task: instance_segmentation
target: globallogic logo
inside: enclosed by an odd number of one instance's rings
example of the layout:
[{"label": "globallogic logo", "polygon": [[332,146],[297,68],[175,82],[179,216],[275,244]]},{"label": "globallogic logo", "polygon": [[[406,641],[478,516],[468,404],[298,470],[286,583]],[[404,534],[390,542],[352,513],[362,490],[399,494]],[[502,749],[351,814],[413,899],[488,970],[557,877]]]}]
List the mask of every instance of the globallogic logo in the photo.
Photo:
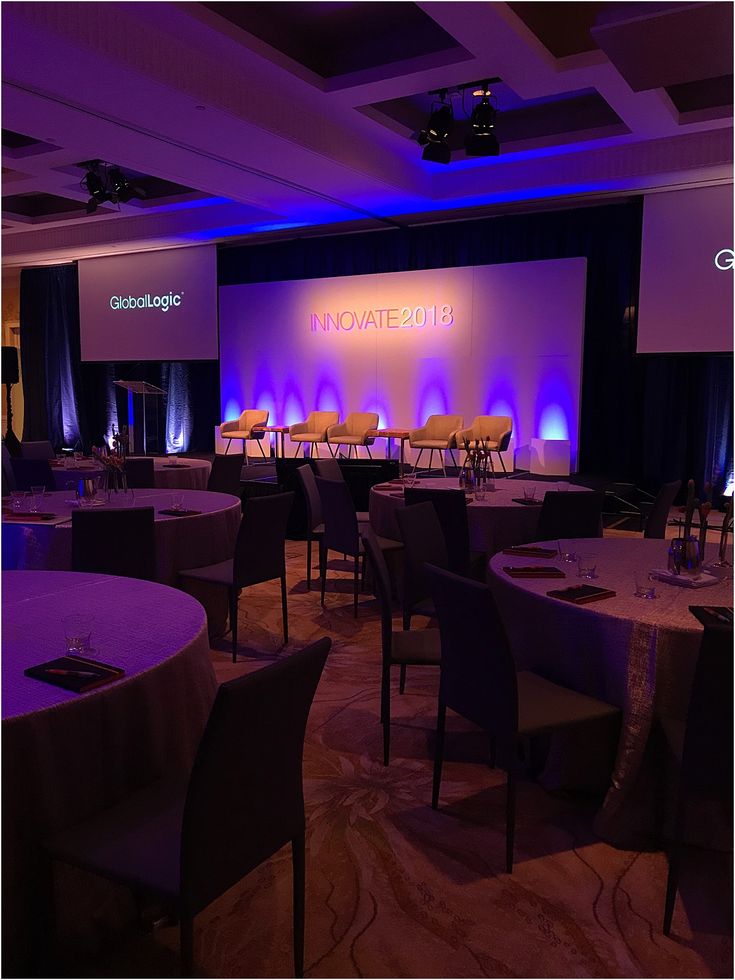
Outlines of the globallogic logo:
[{"label": "globallogic logo", "polygon": [[180,307],[184,293],[170,293],[159,295],[152,295],[148,293],[137,297],[130,295],[126,296],[114,295],[110,297],[109,305],[112,310],[159,309],[163,312],[167,312],[172,307]]}]

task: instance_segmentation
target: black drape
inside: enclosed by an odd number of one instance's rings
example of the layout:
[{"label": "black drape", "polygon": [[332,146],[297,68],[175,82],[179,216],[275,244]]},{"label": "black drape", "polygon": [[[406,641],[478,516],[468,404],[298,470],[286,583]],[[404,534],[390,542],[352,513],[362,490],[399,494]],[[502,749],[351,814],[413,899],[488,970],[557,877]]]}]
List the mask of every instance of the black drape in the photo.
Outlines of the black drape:
[{"label": "black drape", "polygon": [[[219,285],[537,260],[581,256],[587,258],[587,274],[579,467],[585,472],[633,482],[653,491],[666,479],[694,476],[699,485],[724,469],[726,458],[732,460],[732,355],[684,355],[654,359],[635,354],[635,311],[637,307],[643,197],[623,203],[438,224],[422,227],[219,249]],[[665,411],[669,391],[675,399]]]}]

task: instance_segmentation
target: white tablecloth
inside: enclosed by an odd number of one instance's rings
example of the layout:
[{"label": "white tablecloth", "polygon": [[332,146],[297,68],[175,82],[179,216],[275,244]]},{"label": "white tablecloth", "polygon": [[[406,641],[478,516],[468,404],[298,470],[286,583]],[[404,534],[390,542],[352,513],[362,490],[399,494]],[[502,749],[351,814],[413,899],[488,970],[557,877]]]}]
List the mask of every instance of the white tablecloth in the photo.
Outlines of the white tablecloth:
[{"label": "white tablecloth", "polygon": [[[51,834],[69,827],[176,769],[189,767],[217,689],[210,658],[204,609],[190,596],[161,585],[132,579],[86,574],[47,572],[4,572],[2,576],[3,678],[3,852],[4,920],[3,939],[4,975],[15,975],[37,940],[32,931],[43,924],[44,904],[50,899],[47,863],[39,844]],[[80,696],[23,676],[23,669],[64,654],[62,616],[82,610],[95,614],[90,657],[125,668],[125,678]]]},{"label": "white tablecloth", "polygon": [[[607,839],[622,846],[650,845],[659,838],[662,807],[670,787],[666,786],[658,720],[665,717],[684,720],[703,627],[689,611],[689,605],[729,605],[733,603],[732,579],[704,589],[691,589],[656,581],[657,599],[647,600],[634,596],[636,571],[667,567],[668,541],[613,538],[562,542],[563,550],[597,555],[597,579],[592,582],[577,578],[577,565],[552,559],[533,559],[497,554],[490,561],[489,583],[501,611],[518,668],[534,670],[554,681],[613,704],[623,711],[622,727],[610,788],[596,822],[596,830]],[[593,584],[616,591],[616,597],[580,606],[548,597],[547,591],[580,584]],[[553,564],[565,571],[568,579],[511,579],[502,566]]]},{"label": "white tablecloth", "polygon": [[[159,514],[160,510],[170,508],[172,500],[171,492],[154,490],[135,490],[133,495],[112,495],[113,506],[155,507],[155,524],[157,580],[165,584],[176,585],[178,571],[183,568],[203,566],[231,558],[241,518],[241,504],[239,499],[231,495],[205,491],[183,490],[183,507],[203,512],[197,515],[175,517]],[[57,514],[61,523],[16,523],[3,519],[2,554],[2,570],[71,570],[71,512],[78,504],[66,491],[45,494],[42,510]]]},{"label": "white tablecloth", "polygon": [[[484,502],[471,501],[467,508],[471,550],[491,555],[510,545],[524,543],[534,540],[541,506],[515,503],[513,498],[522,499],[524,488],[534,486],[538,500],[542,500],[547,490],[558,490],[559,484],[540,481],[509,479],[497,479],[495,492],[487,492]],[[397,540],[401,539],[395,515],[396,510],[406,505],[396,486],[393,491],[370,489],[370,523],[376,534]],[[417,480],[416,487],[430,489],[458,489],[458,480],[453,478],[431,478]],[[589,488],[564,483],[570,492],[583,491]]]},{"label": "white tablecloth", "polygon": [[[154,489],[183,489],[206,490],[212,463],[203,459],[189,458],[174,463],[165,457],[154,457]],[[103,468],[91,462],[85,461],[82,468],[74,468],[51,466],[57,490],[65,490],[71,486],[76,487],[77,481],[103,475]]]}]

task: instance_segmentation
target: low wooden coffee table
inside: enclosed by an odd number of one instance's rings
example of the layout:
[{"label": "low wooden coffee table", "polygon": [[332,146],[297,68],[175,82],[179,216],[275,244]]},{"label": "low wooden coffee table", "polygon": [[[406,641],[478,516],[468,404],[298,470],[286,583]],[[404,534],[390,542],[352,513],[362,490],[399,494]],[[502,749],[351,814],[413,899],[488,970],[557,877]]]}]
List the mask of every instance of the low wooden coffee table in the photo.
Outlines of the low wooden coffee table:
[{"label": "low wooden coffee table", "polygon": [[369,431],[368,436],[376,438],[384,438],[387,440],[386,453],[386,458],[390,460],[392,452],[392,441],[395,439],[400,441],[400,451],[399,476],[402,478],[404,474],[405,452],[405,441],[409,438],[410,430],[398,428],[386,428],[384,429],[374,429]]}]

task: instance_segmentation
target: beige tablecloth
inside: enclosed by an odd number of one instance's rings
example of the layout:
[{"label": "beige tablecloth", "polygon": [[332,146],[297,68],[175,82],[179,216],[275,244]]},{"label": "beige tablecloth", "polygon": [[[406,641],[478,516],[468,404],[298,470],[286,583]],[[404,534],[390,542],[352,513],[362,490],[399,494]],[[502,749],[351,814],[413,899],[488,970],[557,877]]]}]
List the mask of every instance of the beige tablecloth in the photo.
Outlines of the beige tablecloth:
[{"label": "beige tablecloth", "polygon": [[[39,844],[51,834],[72,825],[171,772],[189,767],[217,689],[210,658],[204,609],[190,596],[161,585],[126,578],[58,572],[4,572],[2,578],[3,668],[3,942],[4,976],[17,976],[38,941],[48,941],[33,931],[42,927],[50,893],[49,865]],[[23,669],[63,654],[62,616],[84,610],[94,613],[91,657],[125,668],[125,678],[80,696],[23,676]]]},{"label": "beige tablecloth", "polygon": [[[515,503],[513,498],[523,499],[524,488],[535,487],[537,500],[541,501],[547,490],[559,490],[559,483],[504,478],[495,480],[496,491],[487,492],[484,502],[471,501],[467,508],[471,550],[491,555],[511,545],[534,541],[541,506]],[[397,540],[402,540],[394,512],[405,505],[403,497],[396,494],[397,486],[393,492],[372,488],[370,495],[370,524],[377,535]],[[415,486],[428,489],[457,489],[458,481],[454,478],[419,479]],[[563,483],[570,492],[587,490],[589,488]]]},{"label": "beige tablecloth", "polygon": [[[183,507],[200,511],[198,515],[172,517],[159,513],[171,506],[172,492],[145,489],[135,491],[133,496],[112,497],[118,506],[155,507],[155,525],[157,581],[175,586],[179,569],[208,565],[231,558],[241,518],[241,504],[239,499],[231,495],[205,491],[183,490]],[[2,570],[71,570],[71,511],[77,504],[67,491],[45,494],[43,505],[45,511],[57,514],[61,523],[13,522],[3,519]]]},{"label": "beige tablecloth", "polygon": [[[698,590],[656,582],[657,598],[648,600],[634,596],[636,571],[667,567],[667,541],[613,538],[561,542],[565,551],[596,554],[598,578],[590,583],[577,577],[577,565],[548,559],[531,559],[497,554],[490,562],[489,583],[499,605],[518,667],[534,670],[554,681],[611,703],[622,709],[622,725],[611,783],[595,826],[601,836],[620,846],[650,846],[659,841],[670,787],[664,767],[665,748],[658,723],[661,718],[685,719],[703,627],[689,611],[689,605],[733,605],[732,579]],[[593,584],[614,590],[616,597],[580,606],[547,597],[547,591],[577,584]],[[502,566],[555,564],[566,572],[567,580],[511,579]]]}]

